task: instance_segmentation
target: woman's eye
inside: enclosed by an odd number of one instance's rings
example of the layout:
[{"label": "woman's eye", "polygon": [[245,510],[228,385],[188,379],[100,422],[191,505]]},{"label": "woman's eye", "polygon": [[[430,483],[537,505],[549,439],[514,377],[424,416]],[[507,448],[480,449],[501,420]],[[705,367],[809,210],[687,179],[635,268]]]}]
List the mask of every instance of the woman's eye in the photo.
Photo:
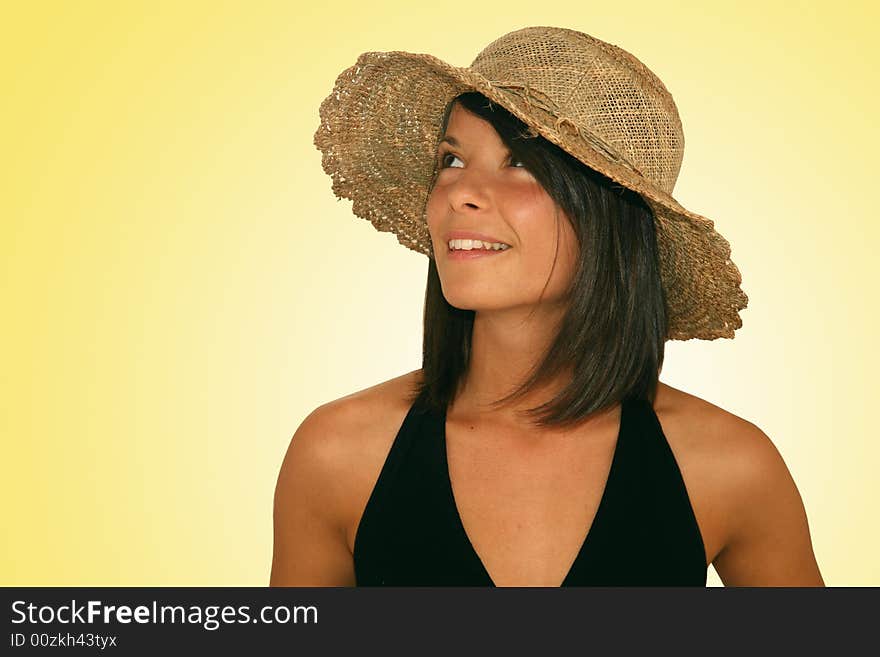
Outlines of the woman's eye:
[{"label": "woman's eye", "polygon": [[459,158],[452,153],[447,153],[441,156],[441,167],[446,168],[450,166],[450,157],[454,160]]},{"label": "woman's eye", "polygon": [[[440,168],[460,168],[463,163],[461,161],[459,157],[450,152],[440,155]],[[509,161],[509,165],[518,168],[525,168],[525,164],[520,160],[512,157]],[[459,164],[454,166],[453,162],[458,159]]]}]

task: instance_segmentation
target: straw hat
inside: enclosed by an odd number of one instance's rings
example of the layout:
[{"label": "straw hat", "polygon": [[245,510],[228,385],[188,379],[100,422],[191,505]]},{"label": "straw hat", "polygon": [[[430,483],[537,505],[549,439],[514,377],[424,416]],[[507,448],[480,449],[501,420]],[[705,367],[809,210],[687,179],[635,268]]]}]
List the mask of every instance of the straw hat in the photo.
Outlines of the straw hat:
[{"label": "straw hat", "polygon": [[666,87],[644,64],[623,49],[572,29],[531,26],[502,36],[483,49],[469,67],[454,67],[431,55],[402,52],[365,52],[337,78],[333,92],[320,104],[320,124],[313,141],[323,155],[322,164],[338,197],[353,200],[353,213],[368,220],[380,231],[393,232],[402,245],[433,258],[433,248],[425,217],[425,207],[434,175],[443,111],[452,99],[465,91],[478,91],[530,126],[532,133],[541,135],[598,172],[641,195],[655,214],[662,281],[666,295],[669,320],[668,340],[731,338],[742,323],[739,313],[749,301],[740,287],[741,274],[730,258],[730,243],[714,229],[713,221],[685,209],[671,195],[682,162],[684,139],[678,111]]}]

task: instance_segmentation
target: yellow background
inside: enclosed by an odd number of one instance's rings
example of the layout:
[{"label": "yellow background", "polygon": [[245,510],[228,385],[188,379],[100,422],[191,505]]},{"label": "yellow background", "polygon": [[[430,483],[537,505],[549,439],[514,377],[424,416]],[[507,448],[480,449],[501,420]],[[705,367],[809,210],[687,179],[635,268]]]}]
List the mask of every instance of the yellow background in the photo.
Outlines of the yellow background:
[{"label": "yellow background", "polygon": [[828,585],[880,585],[880,550],[877,418],[877,275],[872,264],[880,232],[876,218],[878,14],[872,3],[706,2],[365,2],[227,2],[44,2],[5,4],[0,17],[0,332],[3,537],[0,541],[0,585],[262,585],[268,582],[272,542],[272,495],[281,458],[298,424],[315,406],[420,367],[422,301],[427,260],[351,214],[350,201],[336,201],[312,143],[320,103],[338,75],[364,50],[426,51],[463,67],[492,39],[529,24],[579,29],[631,51],[661,77],[678,104],[688,145],[674,196],[687,207],[711,218],[730,241],[750,302],[735,340],[669,342],[662,380],[721,406],[761,427],[778,446],[804,497],[819,565]]}]

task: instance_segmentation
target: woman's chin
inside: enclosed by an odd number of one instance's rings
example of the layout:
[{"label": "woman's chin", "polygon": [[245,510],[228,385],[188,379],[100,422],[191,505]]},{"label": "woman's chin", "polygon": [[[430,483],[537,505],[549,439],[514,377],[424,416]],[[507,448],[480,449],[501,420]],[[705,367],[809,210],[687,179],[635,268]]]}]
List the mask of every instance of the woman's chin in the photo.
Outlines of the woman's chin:
[{"label": "woman's chin", "polygon": [[485,311],[498,311],[510,308],[511,304],[507,303],[491,293],[482,294],[474,293],[472,294],[465,294],[445,295],[448,303],[452,306],[460,310]]}]

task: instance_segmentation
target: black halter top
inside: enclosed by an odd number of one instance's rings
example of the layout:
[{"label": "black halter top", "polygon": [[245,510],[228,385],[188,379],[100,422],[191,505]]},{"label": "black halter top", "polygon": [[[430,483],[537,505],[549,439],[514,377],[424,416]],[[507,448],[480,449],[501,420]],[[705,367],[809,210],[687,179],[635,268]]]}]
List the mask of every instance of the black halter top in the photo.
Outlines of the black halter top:
[{"label": "black halter top", "polygon": [[[706,586],[707,571],[705,548],[681,473],[650,402],[630,399],[622,401],[620,428],[604,492],[590,528],[562,586]],[[353,554],[357,586],[495,586],[465,531],[452,492],[446,452],[445,412],[438,415],[423,405],[421,395],[411,406],[395,438],[369,498],[357,530]]]}]

